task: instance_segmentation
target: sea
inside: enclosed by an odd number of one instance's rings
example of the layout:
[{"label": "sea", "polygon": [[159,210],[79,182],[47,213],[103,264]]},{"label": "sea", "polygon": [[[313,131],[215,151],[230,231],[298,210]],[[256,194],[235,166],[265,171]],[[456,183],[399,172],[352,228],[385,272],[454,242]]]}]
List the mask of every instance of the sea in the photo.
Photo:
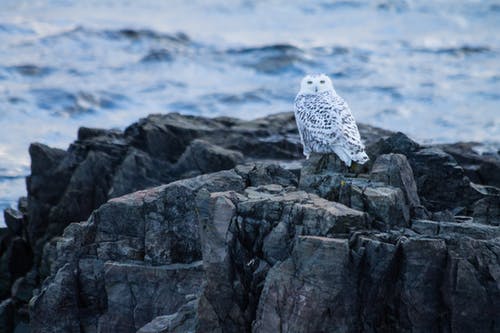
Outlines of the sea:
[{"label": "sea", "polygon": [[151,113],[177,112],[211,117],[224,115],[248,119],[291,110],[301,77],[308,73],[326,73],[332,78],[336,91],[348,102],[357,121],[404,133],[423,143],[442,143],[460,141],[476,141],[484,143],[484,147],[497,152],[500,146],[500,1],[478,0],[422,0],[324,1],[272,0],[268,1],[176,0],[0,0],[0,208],[15,207],[18,197],[26,195],[25,178],[30,169],[28,148],[31,141],[65,149],[75,137],[78,127],[122,128]]}]

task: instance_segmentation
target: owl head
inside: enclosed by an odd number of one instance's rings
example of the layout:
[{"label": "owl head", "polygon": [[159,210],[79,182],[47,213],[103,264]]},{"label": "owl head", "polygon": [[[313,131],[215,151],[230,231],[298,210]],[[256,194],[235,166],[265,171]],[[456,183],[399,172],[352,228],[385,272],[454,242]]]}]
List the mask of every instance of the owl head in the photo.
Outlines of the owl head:
[{"label": "owl head", "polygon": [[307,75],[302,79],[299,94],[316,94],[321,93],[326,91],[335,92],[332,82],[328,76],[324,74],[311,74]]}]

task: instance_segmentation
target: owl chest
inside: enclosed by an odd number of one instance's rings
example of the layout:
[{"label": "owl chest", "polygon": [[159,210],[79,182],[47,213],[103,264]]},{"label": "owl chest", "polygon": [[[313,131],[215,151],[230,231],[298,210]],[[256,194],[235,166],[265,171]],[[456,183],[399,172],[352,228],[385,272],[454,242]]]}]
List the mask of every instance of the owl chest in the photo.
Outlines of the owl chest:
[{"label": "owl chest", "polygon": [[298,113],[298,115],[303,122],[307,124],[314,125],[328,125],[332,123],[336,117],[335,111],[328,105],[316,103],[305,103],[301,109]]}]

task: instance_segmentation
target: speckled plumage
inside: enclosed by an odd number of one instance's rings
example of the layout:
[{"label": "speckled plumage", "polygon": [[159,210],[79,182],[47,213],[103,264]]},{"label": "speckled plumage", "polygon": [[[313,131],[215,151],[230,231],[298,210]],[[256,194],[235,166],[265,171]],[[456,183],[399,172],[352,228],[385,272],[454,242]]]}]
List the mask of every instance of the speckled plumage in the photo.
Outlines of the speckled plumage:
[{"label": "speckled plumage", "polygon": [[302,80],[301,88],[295,100],[295,115],[297,124],[304,149],[304,154],[308,159],[311,152],[322,153],[335,153],[349,167],[352,161],[362,164],[369,160],[365,152],[365,148],[361,140],[358,128],[349,108],[347,104],[341,97],[337,95],[330,80],[326,75],[321,74],[319,75],[308,75]]}]

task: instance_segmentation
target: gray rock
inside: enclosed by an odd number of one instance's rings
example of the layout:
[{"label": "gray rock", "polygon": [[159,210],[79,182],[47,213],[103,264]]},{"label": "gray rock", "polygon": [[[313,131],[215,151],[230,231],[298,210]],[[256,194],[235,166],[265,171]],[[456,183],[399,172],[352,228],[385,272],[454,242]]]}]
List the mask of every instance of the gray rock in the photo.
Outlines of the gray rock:
[{"label": "gray rock", "polygon": [[13,283],[11,293],[13,299],[19,302],[26,303],[32,298],[34,290],[36,286],[36,280],[34,274],[28,274],[25,276],[19,278]]},{"label": "gray rock", "polygon": [[32,332],[36,333],[53,332],[80,332],[80,326],[78,304],[78,289],[77,268],[70,264],[65,264],[52,279],[45,281],[42,289],[39,294],[34,296],[30,303],[30,316]]},{"label": "gray rock", "polygon": [[[175,314],[183,305],[192,300],[200,293],[204,276],[201,261],[201,251],[196,210],[193,209],[197,192],[204,188],[210,191],[244,190],[245,180],[234,171],[221,171],[175,182],[162,186],[137,192],[110,200],[94,212],[87,222],[71,223],[59,238],[45,247],[43,265],[50,272],[49,283],[44,286],[33,305],[31,315],[40,315],[40,319],[32,322],[33,331],[43,331],[51,329],[52,321],[43,317],[56,316],[57,306],[47,306],[59,299],[79,299],[74,310],[79,314],[77,323],[84,332],[106,332],[111,331],[134,332],[158,316]],[[69,279],[56,278],[66,272],[68,265],[72,267],[77,288],[73,289],[60,285]],[[194,325],[191,319],[186,319],[186,325]],[[180,321],[172,321],[183,327]]]},{"label": "gray rock", "polygon": [[478,200],[474,205],[473,214],[474,221],[478,223],[488,224],[498,226],[500,225],[500,196],[491,196]]},{"label": "gray rock", "polygon": [[7,298],[0,303],[0,332],[4,333],[8,333],[12,332],[14,328],[15,308],[14,302],[11,298]]},{"label": "gray rock", "polygon": [[104,262],[98,259],[83,258],[78,261],[78,287],[80,320],[80,324],[84,331],[91,332],[96,332],[98,325],[98,319],[100,315],[106,311],[107,303],[107,296],[105,288],[104,275]]},{"label": "gray rock", "polygon": [[206,141],[197,139],[191,143],[180,157],[175,166],[176,173],[180,174],[184,173],[188,170],[192,170],[198,174],[202,174],[224,170],[232,169],[239,163],[243,162],[243,156],[241,152],[227,149],[214,145]]},{"label": "gray rock", "polygon": [[403,133],[397,132],[398,133],[391,134],[386,137],[380,139],[376,142],[372,144],[367,144],[367,153],[370,157],[370,161],[374,162],[378,156],[384,154],[388,154],[393,153],[406,155],[407,157],[412,155],[415,152],[422,148],[421,146]]},{"label": "gray rock", "polygon": [[500,246],[498,239],[491,241],[468,239],[460,239],[450,243],[445,273],[443,280],[441,293],[445,308],[448,309],[447,317],[449,321],[448,329],[458,332],[495,332],[500,330],[500,324],[497,319],[500,306],[500,290],[499,285],[500,279],[499,260]]},{"label": "gray rock", "polygon": [[197,300],[193,300],[181,307],[178,312],[170,315],[166,315],[157,317],[152,321],[139,329],[138,333],[194,333],[196,326]]},{"label": "gray rock", "polygon": [[298,186],[298,177],[294,173],[275,164],[265,163],[249,163],[251,164],[239,165],[234,170],[245,179],[248,186],[257,186],[271,184],[277,184],[285,187],[290,186]]},{"label": "gray rock", "polygon": [[471,142],[459,142],[459,143],[439,145],[439,147],[449,154],[453,156],[464,169],[466,171],[467,175],[473,182],[491,186],[500,187],[500,157],[499,153],[480,154],[476,151],[481,148],[482,144]]},{"label": "gray rock", "polygon": [[471,238],[480,239],[492,239],[500,237],[500,227],[474,223],[439,222],[424,220],[413,220],[412,223],[411,228],[420,234],[428,236],[439,236],[444,238],[453,239],[466,236]]},{"label": "gray rock", "polygon": [[[373,176],[375,180],[371,181],[363,177],[356,178],[354,174],[345,173],[346,167],[335,157],[331,155],[313,155],[301,170],[299,188],[303,190],[317,194],[323,198],[333,201],[337,201],[355,209],[368,212],[372,217],[381,222],[381,227],[385,228],[397,226],[407,226],[409,221],[409,208],[410,204],[403,191],[407,192],[413,203],[418,203],[418,196],[414,193],[415,189],[410,178],[411,174],[411,168],[404,164],[404,157],[393,157],[400,163],[390,169],[388,165],[391,158],[389,155],[382,155]],[[389,186],[376,181],[380,179],[399,187]]]},{"label": "gray rock", "polygon": [[[77,139],[66,152],[37,144],[31,146],[32,173],[28,180],[28,201],[20,211],[27,220],[22,238],[5,231],[0,241],[0,290],[15,303],[14,328],[24,330],[26,302],[35,280],[47,278],[31,302],[32,332],[74,331],[93,332],[122,331],[153,331],[242,332],[274,330],[289,331],[479,331],[499,331],[494,309],[498,309],[499,254],[495,188],[471,183],[469,177],[485,185],[496,177],[482,178],[481,168],[489,165],[485,159],[456,154],[450,150],[422,147],[401,133],[395,134],[361,125],[360,130],[373,161],[364,166],[347,169],[334,155],[312,156],[300,171],[301,147],[292,112],[249,121],[223,117],[211,119],[176,114],[148,116],[122,132],[81,128]],[[21,277],[35,259],[34,278]],[[174,180],[212,171],[233,169],[178,181]],[[409,223],[409,210],[416,219]],[[476,223],[469,215],[474,211]],[[441,221],[428,221],[433,216]],[[153,188],[163,182],[170,184]]]},{"label": "gray rock", "polygon": [[409,208],[405,201],[404,195],[401,189],[393,187],[368,187],[362,192],[363,199],[366,204],[366,211],[375,218],[383,222],[385,226],[393,227],[394,226],[408,226],[409,220]]},{"label": "gray rock", "polygon": [[[394,288],[397,283],[400,260],[397,254],[400,250],[396,244],[386,239],[384,234],[381,238],[367,235],[360,235],[352,240],[352,250],[351,254],[359,268],[356,274],[352,274],[348,277],[353,280],[357,280],[357,286],[356,294],[358,298],[359,310],[359,316],[364,319],[359,323],[360,330],[368,332],[385,331],[390,331],[397,323],[397,317],[395,314],[397,310],[397,290]],[[356,329],[355,325],[352,330]]]},{"label": "gray rock", "polygon": [[143,189],[155,186],[162,183],[169,183],[175,179],[171,172],[172,167],[170,163],[156,158],[138,149],[130,148],[125,157],[114,173],[111,187],[108,193],[109,198],[117,197]]},{"label": "gray rock", "polygon": [[398,287],[401,288],[399,298],[398,316],[400,319],[397,325],[399,331],[404,330],[409,330],[417,332],[430,332],[446,328],[442,320],[444,304],[439,296],[441,291],[442,280],[445,270],[447,255],[447,250],[445,241],[441,239],[427,239],[423,238],[415,239],[408,239],[402,238],[400,241],[403,259],[400,274],[398,281]]},{"label": "gray rock", "polygon": [[383,154],[378,157],[374,163],[370,174],[370,178],[375,181],[382,182],[388,185],[400,188],[404,193],[406,201],[410,206],[412,208],[420,206],[420,200],[417,193],[417,188],[411,167],[408,162],[405,155],[399,154]]},{"label": "gray rock", "polygon": [[262,294],[257,311],[257,318],[253,326],[253,332],[325,332],[329,331],[342,332],[348,332],[359,321],[356,315],[355,300],[349,287],[354,287],[353,280],[349,281],[348,265],[350,252],[348,240],[310,236],[300,236],[297,240],[290,258],[283,262],[276,265],[269,271]]},{"label": "gray rock", "polygon": [[461,206],[466,208],[481,197],[470,185],[470,181],[466,176],[462,167],[460,167],[452,156],[437,148],[427,148],[420,150],[412,155],[409,159],[411,165],[414,173],[419,195],[424,205],[432,211],[436,211],[455,208]]},{"label": "gray rock", "polygon": [[286,189],[278,185],[248,187],[242,195],[234,192],[218,193],[199,192],[197,199],[197,208],[199,215],[203,258],[207,279],[199,305],[198,314],[199,325],[197,331],[237,331],[244,332],[249,331],[256,312],[259,297],[267,271],[273,265],[287,258],[297,237],[304,234],[323,236],[344,236],[355,230],[360,230],[368,227],[367,215],[338,203],[333,203],[308,193]]},{"label": "gray rock", "polygon": [[203,278],[202,262],[197,262],[190,264],[177,264],[162,266],[155,266],[107,262],[105,266],[104,280],[107,297],[107,311],[99,320],[99,332],[135,332],[159,315],[175,313],[186,301],[186,296],[195,295],[199,293]]},{"label": "gray rock", "polygon": [[18,236],[4,238],[5,242],[2,246],[0,260],[0,297],[3,299],[10,297],[12,284],[20,277],[26,274],[31,268],[33,258],[31,250],[27,242],[22,238]]},{"label": "gray rock", "polygon": [[21,236],[24,226],[24,217],[22,213],[18,211],[11,208],[6,208],[4,211],[4,221],[8,228],[14,235]]},{"label": "gray rock", "polygon": [[[54,246],[45,247],[55,236],[59,237],[70,223],[87,220],[91,213],[110,198],[202,173],[232,168],[244,158],[245,162],[281,160],[282,165],[302,158],[300,142],[292,111],[249,121],[225,117],[211,119],[177,114],[153,115],[140,120],[123,131],[86,128],[79,129],[77,140],[65,151],[36,143],[30,146],[32,165],[31,175],[27,179],[28,198],[18,207],[26,219],[25,223],[26,237],[32,250],[32,258],[29,263],[34,263],[42,280],[48,273],[52,265],[58,269],[65,263],[65,258],[71,261],[78,256],[69,253],[47,260],[42,258],[45,248],[47,253],[55,253]],[[266,169],[258,168],[243,177],[251,185],[263,184],[270,177],[281,184],[296,185],[297,181],[281,168],[271,166]],[[360,125],[360,129],[367,142],[373,142],[389,133],[373,127]],[[96,245],[90,245],[83,250],[78,249],[77,241],[61,240],[61,248],[77,253],[96,250]],[[102,243],[98,246],[102,256],[112,257],[121,255],[113,244]],[[134,252],[137,244],[132,244],[133,240],[127,238],[120,249],[126,251],[126,257],[141,257],[141,252]],[[9,290],[14,280],[10,279],[5,280],[5,291]]]}]

